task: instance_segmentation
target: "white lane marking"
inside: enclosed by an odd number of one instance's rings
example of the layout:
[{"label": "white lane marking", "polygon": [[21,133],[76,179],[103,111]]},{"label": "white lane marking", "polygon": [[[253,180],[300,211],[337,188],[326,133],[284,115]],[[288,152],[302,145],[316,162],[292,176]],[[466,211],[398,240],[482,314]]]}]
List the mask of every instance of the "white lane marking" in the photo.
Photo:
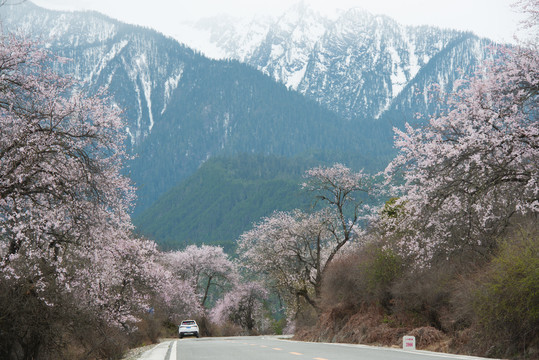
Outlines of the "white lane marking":
[{"label": "white lane marking", "polygon": [[172,345],[171,353],[170,356],[169,360],[177,360],[177,346],[178,340],[175,340]]}]

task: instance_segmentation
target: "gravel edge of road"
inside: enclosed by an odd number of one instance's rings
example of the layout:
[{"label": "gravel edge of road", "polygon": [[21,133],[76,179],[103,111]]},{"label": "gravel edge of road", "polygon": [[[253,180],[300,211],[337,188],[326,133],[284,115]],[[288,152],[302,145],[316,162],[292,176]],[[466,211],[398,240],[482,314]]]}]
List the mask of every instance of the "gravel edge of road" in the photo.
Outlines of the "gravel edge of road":
[{"label": "gravel edge of road", "polygon": [[129,350],[126,354],[121,360],[138,360],[141,355],[145,352],[151,349],[156,346],[160,343],[165,341],[176,340],[173,338],[162,338],[160,339],[159,339],[158,343],[151,344],[135,348]]}]

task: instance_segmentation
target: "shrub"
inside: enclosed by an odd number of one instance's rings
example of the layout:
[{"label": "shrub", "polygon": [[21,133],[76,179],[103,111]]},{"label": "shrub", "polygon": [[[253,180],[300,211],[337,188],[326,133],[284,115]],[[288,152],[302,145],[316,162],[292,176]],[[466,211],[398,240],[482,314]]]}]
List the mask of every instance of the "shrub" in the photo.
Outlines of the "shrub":
[{"label": "shrub", "polygon": [[355,306],[360,304],[364,298],[365,294],[366,286],[363,279],[359,265],[361,261],[361,257],[359,252],[353,252],[334,260],[325,272],[322,284],[321,299],[321,304],[322,308],[331,308],[339,304],[343,304]]},{"label": "shrub", "polygon": [[441,330],[445,330],[442,324],[442,316],[448,311],[449,303],[454,277],[454,268],[451,263],[439,263],[435,266],[428,268],[414,270],[405,274],[399,281],[394,283],[391,289],[391,293],[393,297],[393,312],[412,315],[416,320],[416,325],[422,324],[434,327]]},{"label": "shrub", "polygon": [[372,299],[379,303],[387,310],[389,310],[392,297],[390,292],[390,288],[394,281],[403,275],[403,262],[401,257],[391,249],[381,248],[374,245],[366,249],[368,255],[365,262],[360,265],[367,287]]},{"label": "shrub", "polygon": [[536,224],[534,229],[521,228],[513,235],[502,241],[498,255],[492,260],[482,284],[476,292],[473,303],[482,336],[495,346],[493,355],[507,355],[518,352],[527,351],[530,347],[539,345],[539,232]]},{"label": "shrub", "polygon": [[271,321],[271,328],[273,332],[273,334],[278,335],[282,335],[286,326],[287,323],[286,318],[281,318],[279,319],[275,319]]},{"label": "shrub", "polygon": [[390,290],[393,283],[403,275],[405,269],[402,258],[390,248],[384,247],[383,243],[375,241],[366,245],[361,249],[343,256],[338,259],[329,267],[324,276],[322,291],[322,306],[326,308],[338,304],[358,307],[365,304],[380,304],[389,312],[392,298]]}]

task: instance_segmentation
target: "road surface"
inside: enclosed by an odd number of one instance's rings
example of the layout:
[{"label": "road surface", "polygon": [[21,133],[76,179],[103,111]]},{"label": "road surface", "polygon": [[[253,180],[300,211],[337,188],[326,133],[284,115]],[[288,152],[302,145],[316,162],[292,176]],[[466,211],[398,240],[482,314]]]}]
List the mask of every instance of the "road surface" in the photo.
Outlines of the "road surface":
[{"label": "road surface", "polygon": [[253,337],[203,338],[186,338],[179,340],[171,340],[163,342],[141,355],[140,360],[287,360],[437,360],[452,359],[469,360],[482,358],[458,355],[454,355],[416,350],[416,351],[347,344],[333,344],[300,342],[283,339],[273,336]]}]

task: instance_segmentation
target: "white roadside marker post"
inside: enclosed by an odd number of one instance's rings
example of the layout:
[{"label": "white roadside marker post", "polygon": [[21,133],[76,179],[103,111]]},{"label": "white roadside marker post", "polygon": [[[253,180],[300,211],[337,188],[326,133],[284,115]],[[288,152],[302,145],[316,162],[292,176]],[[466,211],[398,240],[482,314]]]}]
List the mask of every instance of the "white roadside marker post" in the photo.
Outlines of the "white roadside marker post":
[{"label": "white roadside marker post", "polygon": [[414,336],[404,336],[403,339],[403,349],[408,350],[416,350],[416,340]]}]

